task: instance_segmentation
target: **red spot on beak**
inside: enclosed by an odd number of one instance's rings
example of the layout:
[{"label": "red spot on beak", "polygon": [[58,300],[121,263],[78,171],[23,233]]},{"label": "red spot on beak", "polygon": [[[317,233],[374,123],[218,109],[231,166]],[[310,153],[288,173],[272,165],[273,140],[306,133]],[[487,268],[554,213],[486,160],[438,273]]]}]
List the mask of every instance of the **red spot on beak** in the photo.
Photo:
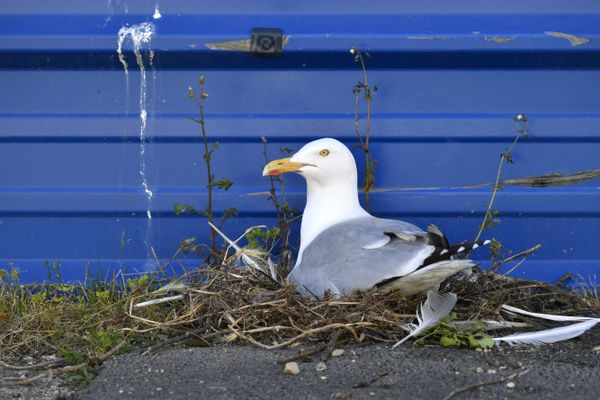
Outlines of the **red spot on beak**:
[{"label": "red spot on beak", "polygon": [[276,176],[280,174],[281,174],[281,170],[277,169],[270,169],[266,174],[266,176]]}]

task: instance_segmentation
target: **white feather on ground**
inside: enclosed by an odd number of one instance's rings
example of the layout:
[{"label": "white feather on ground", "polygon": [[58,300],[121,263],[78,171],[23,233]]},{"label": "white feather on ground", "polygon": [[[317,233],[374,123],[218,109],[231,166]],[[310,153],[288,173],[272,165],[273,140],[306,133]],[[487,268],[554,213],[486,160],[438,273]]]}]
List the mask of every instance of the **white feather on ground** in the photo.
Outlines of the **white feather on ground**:
[{"label": "white feather on ground", "polygon": [[576,316],[570,316],[556,315],[540,313],[536,313],[524,310],[510,305],[504,304],[501,308],[507,311],[514,313],[526,315],[539,318],[544,319],[555,321],[582,321],[591,320],[596,318]]},{"label": "white feather on ground", "polygon": [[510,345],[525,344],[531,344],[535,345],[548,344],[566,340],[579,336],[599,323],[600,319],[588,317],[555,315],[531,312],[508,305],[502,305],[503,309],[512,313],[520,314],[548,320],[563,322],[568,321],[580,321],[570,325],[544,330],[522,333],[496,338],[493,340],[498,344],[504,341]]},{"label": "white feather on ground", "polygon": [[600,320],[600,319],[592,319],[561,327],[538,331],[515,334],[493,339],[497,344],[500,342],[505,342],[512,346],[519,344],[530,344],[537,345],[548,344],[566,340],[579,336],[589,329],[595,326]]},{"label": "white feather on ground", "polygon": [[450,314],[457,301],[457,296],[453,293],[439,294],[433,291],[428,291],[426,301],[421,305],[420,312],[417,309],[417,318],[418,324],[411,324],[408,326],[409,330],[409,334],[401,340],[394,344],[393,348],[397,347],[411,337],[413,337],[425,331]]}]

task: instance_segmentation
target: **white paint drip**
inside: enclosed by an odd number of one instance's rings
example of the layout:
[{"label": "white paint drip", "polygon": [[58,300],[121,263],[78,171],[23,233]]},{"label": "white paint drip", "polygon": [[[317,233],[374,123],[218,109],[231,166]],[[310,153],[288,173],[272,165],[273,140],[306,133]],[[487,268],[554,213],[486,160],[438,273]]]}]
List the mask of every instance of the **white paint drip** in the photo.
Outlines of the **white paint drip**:
[{"label": "white paint drip", "polygon": [[158,19],[162,18],[162,16],[160,12],[158,2],[157,2],[155,7],[155,11],[153,15],[153,19]]},{"label": "white paint drip", "polygon": [[[123,66],[126,74],[128,73],[128,65],[123,55],[123,46],[128,38],[131,42],[133,51],[140,66],[141,54],[141,48],[143,44],[148,44],[155,30],[153,23],[142,23],[142,24],[130,26],[131,27],[125,26],[120,29],[118,33],[117,52],[119,59]],[[143,68],[143,64],[140,68]]]},{"label": "white paint drip", "polygon": [[[146,162],[145,158],[146,146],[146,139],[147,113],[146,109],[147,105],[147,82],[146,71],[141,51],[143,44],[149,44],[155,29],[153,23],[143,23],[127,27],[122,27],[119,31],[118,35],[117,52],[119,59],[124,68],[126,76],[128,76],[128,65],[123,54],[124,45],[129,39],[136,59],[136,62],[140,70],[140,94],[139,105],[140,129],[139,133],[140,143],[140,168],[139,173],[142,180],[142,185],[148,201],[148,208],[146,212],[148,220],[152,220],[152,215],[150,209],[150,204],[153,197],[153,193],[149,186],[146,176]],[[152,64],[154,53],[150,50],[149,60],[151,66]]]}]

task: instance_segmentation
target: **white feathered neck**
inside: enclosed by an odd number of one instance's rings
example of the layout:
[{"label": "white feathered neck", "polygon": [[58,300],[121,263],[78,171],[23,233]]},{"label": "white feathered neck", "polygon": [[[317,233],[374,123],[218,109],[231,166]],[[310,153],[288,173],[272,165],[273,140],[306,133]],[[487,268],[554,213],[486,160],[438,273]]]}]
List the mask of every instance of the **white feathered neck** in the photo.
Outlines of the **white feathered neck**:
[{"label": "white feathered neck", "polygon": [[301,243],[296,264],[300,263],[303,251],[321,232],[334,225],[348,220],[371,215],[363,209],[359,203],[356,174],[353,179],[341,179],[333,184],[330,182],[325,186],[308,176],[306,177],[307,185],[307,202],[303,214],[301,226]]},{"label": "white feathered neck", "polygon": [[300,264],[304,249],[323,231],[336,224],[360,217],[370,216],[361,206],[358,198],[356,162],[351,152],[343,143],[331,138],[323,138],[311,142],[305,145],[289,159],[289,162],[306,165],[297,171],[305,178],[307,185],[307,200],[302,219],[301,228],[301,242],[296,265]]}]

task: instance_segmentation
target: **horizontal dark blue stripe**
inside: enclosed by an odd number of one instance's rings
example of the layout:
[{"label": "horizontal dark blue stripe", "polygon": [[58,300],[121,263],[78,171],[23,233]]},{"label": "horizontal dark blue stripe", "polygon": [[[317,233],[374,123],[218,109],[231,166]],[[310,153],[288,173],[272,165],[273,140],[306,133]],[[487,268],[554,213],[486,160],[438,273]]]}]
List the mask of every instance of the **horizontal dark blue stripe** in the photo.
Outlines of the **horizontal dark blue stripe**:
[{"label": "horizontal dark blue stripe", "polygon": [[[472,69],[559,70],[569,69],[576,70],[591,70],[600,68],[600,50],[590,50],[574,51],[569,48],[562,51],[532,50],[516,51],[505,50],[493,52],[471,51],[446,51],[442,52],[424,51],[378,52],[376,57],[369,60],[369,69],[387,69],[402,70],[413,69],[428,70],[451,69],[468,70]],[[282,58],[263,58],[253,57],[247,53],[218,51],[212,52],[172,51],[166,52],[156,51],[155,58],[156,68],[160,70],[189,70],[201,65],[204,71],[225,69],[236,70],[269,70],[294,69],[308,70],[321,69],[350,70],[358,68],[349,60],[347,51],[324,52],[286,52]],[[106,52],[85,50],[77,51],[5,51],[0,51],[0,70],[123,70],[122,66],[115,51]],[[128,52],[125,57],[129,65],[136,66],[135,57]]]},{"label": "horizontal dark blue stripe", "polygon": [[[204,115],[206,119],[225,119],[229,120],[242,119],[297,119],[301,120],[308,119],[326,119],[355,118],[355,112],[338,113],[332,112],[315,113],[311,112],[294,113],[284,112],[270,113],[266,112],[246,113],[229,112],[225,113],[212,113],[207,111]],[[516,113],[496,112],[462,113],[425,112],[421,113],[379,112],[375,110],[371,114],[372,119],[432,119],[454,119],[459,120],[464,119],[489,120],[487,119],[512,120]],[[136,109],[121,113],[79,113],[75,112],[55,113],[49,112],[45,113],[27,112],[12,113],[0,112],[0,119],[37,119],[41,118],[56,119],[118,119],[139,120],[139,112]],[[528,116],[530,120],[547,119],[600,119],[600,112],[528,112]],[[196,118],[197,114],[185,113],[163,112],[154,113],[149,110],[148,117],[149,121],[161,119],[183,119]],[[358,116],[362,119],[366,118],[366,113],[360,112]]]}]

